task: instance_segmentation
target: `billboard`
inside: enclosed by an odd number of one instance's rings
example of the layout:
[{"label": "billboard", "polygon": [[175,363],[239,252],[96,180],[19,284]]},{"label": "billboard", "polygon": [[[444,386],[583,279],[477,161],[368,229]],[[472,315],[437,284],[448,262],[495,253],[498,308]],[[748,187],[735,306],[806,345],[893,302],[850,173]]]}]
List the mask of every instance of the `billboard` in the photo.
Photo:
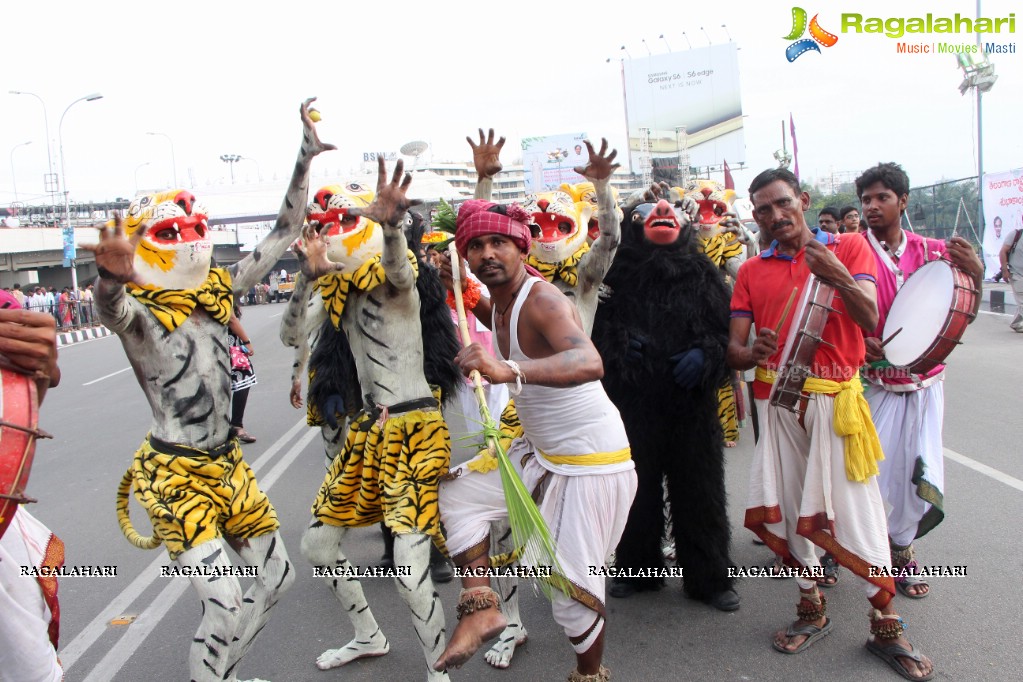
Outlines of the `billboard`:
[{"label": "billboard", "polygon": [[[677,169],[682,146],[680,128],[685,128],[690,167],[721,165],[724,159],[734,164],[745,162],[745,154],[737,48],[734,43],[719,45],[622,61],[630,160],[633,172],[642,172],[648,162],[655,168]],[[648,150],[642,152],[645,140]]]},{"label": "billboard", "polygon": [[574,167],[586,165],[589,159],[588,153],[583,142],[588,137],[583,133],[568,133],[563,134],[523,138],[522,143],[524,180],[526,193],[531,193],[557,190],[563,182],[573,184],[586,181],[582,176],[574,172]]},{"label": "billboard", "polygon": [[985,173],[983,177],[982,192],[984,219],[984,233],[982,237],[982,247],[987,276],[991,276],[1000,270],[999,253],[1007,234],[1013,234],[1016,229],[1023,228],[1023,168],[1010,171],[995,173]]}]

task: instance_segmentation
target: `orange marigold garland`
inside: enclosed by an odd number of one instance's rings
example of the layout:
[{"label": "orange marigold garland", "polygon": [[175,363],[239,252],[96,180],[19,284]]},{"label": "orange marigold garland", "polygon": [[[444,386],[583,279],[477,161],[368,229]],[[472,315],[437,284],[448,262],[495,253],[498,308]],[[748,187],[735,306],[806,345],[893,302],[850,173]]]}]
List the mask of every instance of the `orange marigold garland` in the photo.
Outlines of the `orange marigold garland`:
[{"label": "orange marigold garland", "polygon": [[[473,279],[467,279],[465,288],[462,292],[462,299],[465,309],[469,311],[473,310],[480,300],[481,294],[481,290],[478,284]],[[448,290],[447,297],[447,304],[452,310],[456,309],[456,303],[454,297],[454,293]]]}]

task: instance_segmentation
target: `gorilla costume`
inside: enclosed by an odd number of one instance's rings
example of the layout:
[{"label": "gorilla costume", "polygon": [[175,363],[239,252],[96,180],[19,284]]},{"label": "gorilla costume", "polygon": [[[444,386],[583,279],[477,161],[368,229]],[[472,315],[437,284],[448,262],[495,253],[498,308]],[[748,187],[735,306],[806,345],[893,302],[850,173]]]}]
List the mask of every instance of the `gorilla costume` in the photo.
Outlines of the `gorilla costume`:
[{"label": "gorilla costume", "polygon": [[665,524],[662,480],[666,479],[672,513],[678,565],[683,568],[685,594],[724,610],[735,610],[740,604],[728,575],[730,528],[726,512],[722,432],[717,413],[717,392],[728,374],[725,359],[729,322],[729,296],[722,275],[698,247],[689,215],[665,201],[627,205],[622,229],[623,241],[605,281],[606,297],[597,310],[592,338],[604,361],[606,391],[619,410],[626,427],[640,485],[615,557],[618,573],[611,587],[612,596],[627,597],[637,590],[660,590],[664,577],[621,577],[621,571],[660,570],[664,565],[660,542]]}]

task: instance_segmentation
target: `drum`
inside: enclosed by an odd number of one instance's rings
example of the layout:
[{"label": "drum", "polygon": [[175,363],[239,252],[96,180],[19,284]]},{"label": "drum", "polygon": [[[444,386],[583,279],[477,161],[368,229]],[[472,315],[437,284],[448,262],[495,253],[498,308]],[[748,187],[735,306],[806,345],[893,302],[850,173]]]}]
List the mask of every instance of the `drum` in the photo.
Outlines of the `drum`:
[{"label": "drum", "polygon": [[0,538],[8,528],[18,504],[36,501],[24,495],[33,459],[36,437],[50,437],[37,429],[38,409],[38,399],[36,381],[32,376],[11,368],[3,362],[4,358],[0,355]]},{"label": "drum", "polygon": [[968,325],[975,316],[973,312],[978,292],[974,287],[972,277],[948,261],[942,259],[926,263],[911,275],[896,294],[884,325],[883,339],[889,340],[885,346],[886,359],[894,366],[905,368],[912,374],[925,374],[943,362],[960,341]]},{"label": "drum", "polygon": [[831,306],[835,293],[835,289],[810,275],[799,307],[790,327],[781,363],[770,395],[770,404],[801,413],[800,405],[805,380],[812,375],[813,360],[821,340],[821,336],[829,313],[835,311]]}]

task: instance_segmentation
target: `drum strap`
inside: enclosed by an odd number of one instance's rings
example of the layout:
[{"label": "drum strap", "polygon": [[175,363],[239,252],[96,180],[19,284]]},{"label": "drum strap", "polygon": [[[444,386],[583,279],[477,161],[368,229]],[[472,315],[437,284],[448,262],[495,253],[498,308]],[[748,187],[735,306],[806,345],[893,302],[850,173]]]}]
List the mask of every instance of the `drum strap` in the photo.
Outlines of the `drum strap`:
[{"label": "drum strap", "polygon": [[[866,234],[869,242],[879,256],[881,260],[895,276],[897,285],[896,290],[901,289],[904,282],[904,274],[898,265],[899,254],[894,253],[886,243],[880,241],[868,230]],[[905,235],[901,245],[903,253],[907,243]]]},{"label": "drum strap", "polygon": [[[839,382],[813,377],[806,378],[803,388],[806,393],[834,395],[833,429],[836,435],[843,437],[846,474],[849,481],[864,482],[879,473],[877,462],[885,458],[871,416],[870,407],[863,395],[863,388],[858,372],[846,382]],[[778,372],[757,366],[755,370],[756,380],[773,385]]]}]

